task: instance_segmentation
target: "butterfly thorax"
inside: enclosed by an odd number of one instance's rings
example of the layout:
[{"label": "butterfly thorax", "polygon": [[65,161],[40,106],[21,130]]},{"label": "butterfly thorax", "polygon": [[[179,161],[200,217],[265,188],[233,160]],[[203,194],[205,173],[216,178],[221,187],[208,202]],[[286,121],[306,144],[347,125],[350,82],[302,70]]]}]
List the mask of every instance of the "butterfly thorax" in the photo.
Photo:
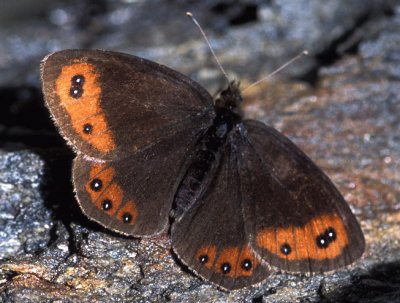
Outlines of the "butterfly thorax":
[{"label": "butterfly thorax", "polygon": [[195,151],[191,157],[188,167],[176,193],[174,203],[174,218],[178,217],[192,205],[202,195],[204,190],[212,180],[208,176],[213,175],[218,166],[221,150],[227,140],[227,137],[234,127],[240,123],[242,118],[239,106],[242,100],[237,82],[232,82],[227,88],[223,90],[215,101],[215,117],[212,124],[200,138],[196,145]]}]

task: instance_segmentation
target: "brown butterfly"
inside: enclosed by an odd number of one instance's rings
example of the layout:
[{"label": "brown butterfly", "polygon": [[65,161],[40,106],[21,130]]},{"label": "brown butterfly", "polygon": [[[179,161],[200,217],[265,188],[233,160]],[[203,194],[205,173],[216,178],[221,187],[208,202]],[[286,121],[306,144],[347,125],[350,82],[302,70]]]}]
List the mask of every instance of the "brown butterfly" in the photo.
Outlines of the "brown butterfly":
[{"label": "brown butterfly", "polygon": [[129,55],[100,50],[66,50],[46,56],[42,65],[43,90],[48,107],[62,134],[77,153],[73,169],[73,181],[79,205],[88,217],[113,231],[137,237],[149,237],[170,231],[173,250],[181,261],[199,276],[225,289],[231,290],[245,287],[264,280],[269,274],[271,265],[287,271],[304,272],[328,271],[351,263],[362,255],[365,241],[360,227],[346,202],[327,176],[295,145],[276,130],[257,121],[244,119],[240,107],[242,99],[237,82],[233,82],[214,100],[206,90],[187,77],[162,65]]}]

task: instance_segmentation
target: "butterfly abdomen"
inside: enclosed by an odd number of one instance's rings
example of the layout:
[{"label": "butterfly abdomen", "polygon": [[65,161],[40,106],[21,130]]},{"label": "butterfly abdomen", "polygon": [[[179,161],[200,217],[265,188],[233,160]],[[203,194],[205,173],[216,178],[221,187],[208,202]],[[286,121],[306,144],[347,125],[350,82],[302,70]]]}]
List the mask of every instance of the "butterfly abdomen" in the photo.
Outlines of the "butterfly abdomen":
[{"label": "butterfly abdomen", "polygon": [[226,143],[228,135],[236,124],[241,122],[241,117],[235,112],[238,105],[235,100],[231,100],[231,94],[227,93],[231,91],[231,87],[227,88],[216,101],[215,111],[216,115],[212,125],[207,130],[200,138],[196,145],[195,151],[193,155],[190,163],[176,193],[174,201],[174,217],[177,218],[189,208],[204,192],[212,180],[214,173],[218,166],[222,147]]}]

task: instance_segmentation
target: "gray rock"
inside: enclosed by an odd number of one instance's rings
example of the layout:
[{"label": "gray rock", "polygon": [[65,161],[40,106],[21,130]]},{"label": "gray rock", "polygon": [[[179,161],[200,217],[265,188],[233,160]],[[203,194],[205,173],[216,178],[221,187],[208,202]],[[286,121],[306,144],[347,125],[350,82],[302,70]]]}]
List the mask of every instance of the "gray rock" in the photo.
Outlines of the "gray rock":
[{"label": "gray rock", "polygon": [[51,227],[53,226],[50,211],[45,208],[43,199],[39,189],[43,178],[43,160],[35,154],[27,151],[8,153],[4,151],[0,151],[0,244],[0,259],[7,257],[36,252],[45,248],[50,239],[49,235]]}]

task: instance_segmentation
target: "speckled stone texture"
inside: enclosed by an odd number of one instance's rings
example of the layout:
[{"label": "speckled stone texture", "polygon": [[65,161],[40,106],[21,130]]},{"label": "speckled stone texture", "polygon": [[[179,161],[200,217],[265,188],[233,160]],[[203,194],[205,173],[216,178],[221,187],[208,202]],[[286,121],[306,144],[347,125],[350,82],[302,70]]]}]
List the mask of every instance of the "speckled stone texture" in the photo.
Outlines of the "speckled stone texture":
[{"label": "speckled stone texture", "polygon": [[[9,2],[2,4],[0,17],[0,142],[0,302],[315,302],[400,302],[400,8],[395,1],[370,0],[348,1],[165,1],[81,1],[72,3],[42,0],[33,2]],[[350,266],[331,273],[307,275],[285,273],[275,269],[271,276],[259,285],[228,293],[221,291],[191,274],[172,254],[168,236],[143,240],[124,237],[105,230],[82,215],[74,199],[70,180],[73,155],[55,130],[43,105],[39,77],[39,62],[48,53],[58,49],[87,47],[117,50],[142,56],[170,66],[189,75],[213,92],[225,82],[198,31],[183,14],[190,9],[199,19],[228,74],[240,79],[243,87],[264,76],[292,56],[307,48],[311,55],[289,67],[277,76],[246,92],[244,109],[248,117],[258,119],[279,129],[303,149],[333,180],[352,207],[360,222],[366,238],[366,251],[362,259]]]}]

